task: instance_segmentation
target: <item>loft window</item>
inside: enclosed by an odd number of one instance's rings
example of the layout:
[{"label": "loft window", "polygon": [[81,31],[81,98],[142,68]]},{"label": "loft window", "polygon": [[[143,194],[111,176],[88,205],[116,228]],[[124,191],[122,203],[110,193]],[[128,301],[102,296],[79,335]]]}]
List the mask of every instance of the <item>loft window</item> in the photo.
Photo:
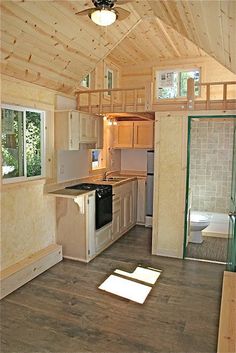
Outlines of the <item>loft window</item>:
[{"label": "loft window", "polygon": [[[156,74],[157,89],[156,90],[156,97],[159,99],[172,99],[179,98],[187,96],[187,82],[188,78],[194,78],[195,83],[200,82],[200,69],[194,69],[192,70],[173,70],[157,71]],[[199,97],[200,91],[199,86],[195,86],[195,95]]]},{"label": "loft window", "polygon": [[12,106],[3,106],[1,111],[2,113],[1,119],[2,127],[2,176],[5,181],[23,181],[30,178],[38,178],[44,176],[44,112],[27,108]]},{"label": "loft window", "polygon": [[85,78],[82,80],[80,84],[82,84],[80,85],[86,88],[90,88],[91,83],[91,79],[90,74],[87,74]]},{"label": "loft window", "polygon": [[[114,88],[114,71],[112,69],[108,68],[106,70],[106,87],[107,89],[111,89]],[[111,94],[111,92],[108,91],[107,94],[109,97]]]}]

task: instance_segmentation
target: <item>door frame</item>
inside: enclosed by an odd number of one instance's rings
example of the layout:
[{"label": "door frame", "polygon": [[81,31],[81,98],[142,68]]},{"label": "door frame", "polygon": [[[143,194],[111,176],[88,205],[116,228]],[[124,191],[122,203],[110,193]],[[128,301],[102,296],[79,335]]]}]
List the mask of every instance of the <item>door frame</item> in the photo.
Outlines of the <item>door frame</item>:
[{"label": "door frame", "polygon": [[188,115],[188,121],[187,142],[187,159],[186,180],[185,201],[185,207],[184,218],[185,216],[184,223],[184,231],[183,252],[183,259],[185,259],[186,255],[186,242],[187,238],[188,222],[187,218],[188,214],[189,194],[190,173],[190,162],[191,150],[190,152],[191,144],[191,125],[192,119],[196,118],[199,119],[209,119],[213,118],[215,119],[220,118],[218,119],[227,118],[236,118],[236,114],[223,115],[225,114],[217,115],[210,115],[204,114],[206,115]]}]

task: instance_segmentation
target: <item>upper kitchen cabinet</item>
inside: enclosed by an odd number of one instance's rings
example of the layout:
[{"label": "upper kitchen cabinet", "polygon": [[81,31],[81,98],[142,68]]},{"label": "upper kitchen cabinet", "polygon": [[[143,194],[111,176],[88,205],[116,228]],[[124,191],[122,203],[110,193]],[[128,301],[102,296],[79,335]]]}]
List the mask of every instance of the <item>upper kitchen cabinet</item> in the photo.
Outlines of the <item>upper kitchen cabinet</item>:
[{"label": "upper kitchen cabinet", "polygon": [[144,149],[153,148],[153,137],[154,123],[151,121],[129,122],[126,122],[117,122],[117,125],[113,126],[114,137],[113,146],[115,148],[127,148]]},{"label": "upper kitchen cabinet", "polygon": [[103,119],[99,117],[96,117],[90,114],[72,110],[69,111],[61,111],[55,113],[55,145],[56,149],[65,150],[78,150],[81,143],[86,144],[94,144],[95,147],[100,148],[103,142],[102,133],[103,135]]},{"label": "upper kitchen cabinet", "polygon": [[133,148],[133,122],[117,122],[117,125],[113,126],[114,138],[113,143],[113,147],[118,148]]},{"label": "upper kitchen cabinet", "polygon": [[147,121],[143,122],[134,122],[134,134],[133,147],[136,148],[142,148],[146,149],[153,148],[153,139],[154,127],[154,123],[150,121],[151,122]]}]

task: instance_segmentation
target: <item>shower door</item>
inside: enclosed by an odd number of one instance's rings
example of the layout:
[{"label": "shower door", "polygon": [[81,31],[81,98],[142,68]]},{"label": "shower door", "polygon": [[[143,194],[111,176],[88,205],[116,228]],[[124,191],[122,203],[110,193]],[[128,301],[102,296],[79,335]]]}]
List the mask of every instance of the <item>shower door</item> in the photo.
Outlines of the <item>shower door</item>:
[{"label": "shower door", "polygon": [[234,133],[233,154],[233,161],[232,176],[231,197],[230,203],[229,222],[228,248],[227,259],[227,270],[236,272],[236,119],[235,117],[234,128]]}]

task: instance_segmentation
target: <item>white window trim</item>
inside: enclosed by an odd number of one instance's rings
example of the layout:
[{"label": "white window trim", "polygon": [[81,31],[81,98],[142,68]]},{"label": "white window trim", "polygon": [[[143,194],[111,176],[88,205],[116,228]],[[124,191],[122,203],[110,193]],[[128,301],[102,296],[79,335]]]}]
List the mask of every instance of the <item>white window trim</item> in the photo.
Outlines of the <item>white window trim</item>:
[{"label": "white window trim", "polygon": [[[112,85],[111,89],[115,88],[114,87],[114,85],[115,71],[113,69],[108,66],[106,66],[105,75],[105,89],[108,89],[108,73],[110,72],[112,75]],[[109,99],[110,97],[111,96],[107,93],[109,92],[104,92],[104,96]]]},{"label": "white window trim", "polygon": [[[45,111],[40,110],[29,107],[25,107],[16,105],[1,104],[1,109],[8,109],[13,110],[20,111],[24,112],[23,120],[24,124],[24,139],[25,137],[25,133],[26,115],[26,111],[34,112],[42,114],[41,115],[41,148],[41,175],[36,176],[32,177],[27,177],[26,174],[26,144],[24,144],[24,176],[21,176],[12,178],[8,178],[4,179],[2,176],[2,184],[9,184],[14,183],[23,182],[40,179],[45,178],[46,172],[46,167],[45,163],[46,157],[46,148],[45,119]],[[2,165],[1,167],[1,174],[2,172]]]},{"label": "white window trim", "polygon": [[[202,73],[201,67],[197,67],[181,68],[177,68],[173,67],[175,68],[154,68],[155,86],[154,95],[154,99],[158,101],[161,100],[161,101],[170,100],[182,100],[186,97],[184,96],[179,96],[179,95],[174,98],[159,98],[159,91],[158,93],[159,87],[159,74],[162,72],[175,72],[179,73],[180,72],[199,71],[199,83],[201,83]],[[199,95],[195,97],[200,99],[201,95],[201,85],[199,88]],[[179,92],[179,80],[178,82],[178,94]]]}]

